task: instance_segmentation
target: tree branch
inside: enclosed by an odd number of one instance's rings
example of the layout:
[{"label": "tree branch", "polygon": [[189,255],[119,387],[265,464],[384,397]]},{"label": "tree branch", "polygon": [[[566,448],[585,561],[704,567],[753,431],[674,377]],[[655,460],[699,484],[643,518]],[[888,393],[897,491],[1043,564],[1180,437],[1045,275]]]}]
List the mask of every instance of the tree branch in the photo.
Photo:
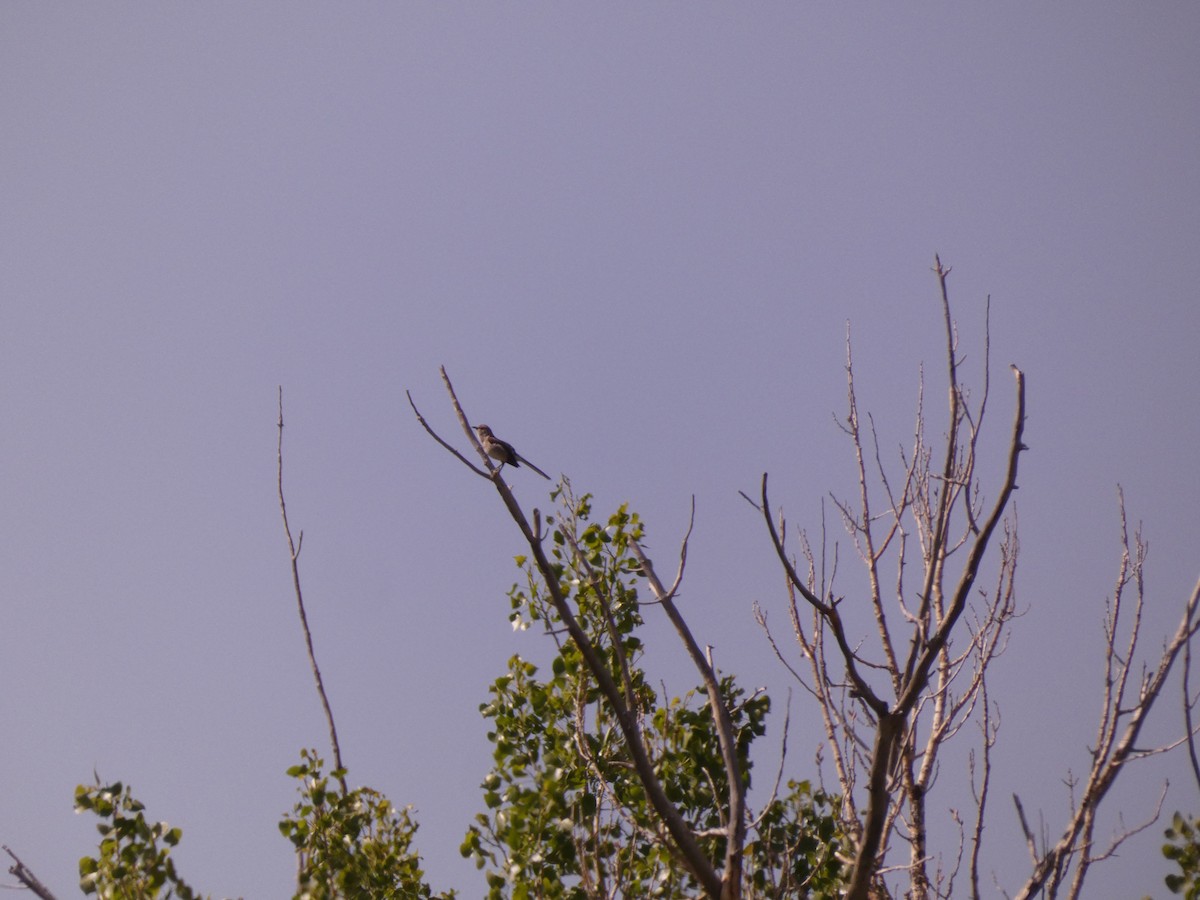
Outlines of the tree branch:
[{"label": "tree branch", "polygon": [[[1120,511],[1124,549],[1106,635],[1105,668],[1105,705],[1102,711],[1096,748],[1092,752],[1092,765],[1077,804],[1057,843],[1035,859],[1034,871],[1017,896],[1018,900],[1030,900],[1045,890],[1055,891],[1066,876],[1076,855],[1082,853],[1078,867],[1084,870],[1097,858],[1091,854],[1091,837],[1097,810],[1118,776],[1129,762],[1176,746],[1186,739],[1148,750],[1135,747],[1138,737],[1170,674],[1172,666],[1200,628],[1200,580],[1194,587],[1175,632],[1164,648],[1155,667],[1140,682],[1137,699],[1128,706],[1123,693],[1127,672],[1135,663],[1136,639],[1122,658],[1117,652],[1117,617],[1125,587],[1132,582],[1136,589],[1134,620],[1129,633],[1136,637],[1144,595],[1142,572],[1146,547],[1137,535],[1131,544],[1125,525],[1123,498]],[[1070,896],[1076,896],[1083,878],[1077,870]],[[1128,832],[1116,840],[1117,845],[1133,832]],[[1115,661],[1118,672],[1114,679],[1112,669]]]},{"label": "tree branch", "polygon": [[[558,577],[541,544],[512,493],[479,445],[443,366],[440,373],[464,433],[477,448],[503,503],[528,544],[535,565],[542,578],[556,611],[613,711],[624,738],[639,780],[682,858],[711,900],[722,900],[722,878],[705,854],[684,818],[667,796],[661,783],[656,776],[642,734],[636,711],[626,703],[621,688],[612,677],[599,653],[574,615],[561,588]],[[455,453],[465,464],[474,469],[460,454]],[[448,444],[439,438],[439,443],[450,449]]]},{"label": "tree branch", "polygon": [[[700,648],[673,601],[674,587],[668,592],[659,579],[651,563],[636,540],[631,540],[630,545],[654,593],[684,645],[693,663],[703,679],[715,725],[729,788],[723,897],[730,900],[740,891],[743,853],[746,835],[745,780],[737,755],[736,736],[731,717],[721,695],[719,682],[712,665]],[[679,575],[674,583],[677,588],[686,560],[687,544],[694,522],[694,499],[687,533],[681,545]]]},{"label": "tree branch", "polygon": [[[282,452],[284,423],[283,416],[282,389],[280,385],[278,395],[278,417],[277,476],[278,494],[282,519],[290,557],[293,582],[299,616],[305,640],[307,652],[319,696],[328,726],[332,752],[336,770],[340,773],[345,771],[334,718],[321,673],[316,660],[311,630],[308,624],[303,598],[298,563],[299,554],[302,544],[303,532],[299,533],[298,540],[294,542],[288,519],[283,487],[283,456]],[[339,773],[338,779],[343,795],[348,790],[344,775]]]},{"label": "tree branch", "polygon": [[8,870],[26,888],[44,900],[57,900],[51,892],[24,864],[8,846],[4,844],[3,849],[14,861],[14,865],[10,866]]}]

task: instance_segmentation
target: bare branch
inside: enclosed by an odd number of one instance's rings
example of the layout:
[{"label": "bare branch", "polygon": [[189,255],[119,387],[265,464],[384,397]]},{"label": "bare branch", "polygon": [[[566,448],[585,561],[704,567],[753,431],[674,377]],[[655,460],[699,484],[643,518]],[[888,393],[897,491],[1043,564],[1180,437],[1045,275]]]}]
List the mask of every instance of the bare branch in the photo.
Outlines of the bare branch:
[{"label": "bare branch", "polygon": [[1198,761],[1195,737],[1196,729],[1193,723],[1192,714],[1194,702],[1191,695],[1189,684],[1191,661],[1191,641],[1187,641],[1184,648],[1183,687],[1182,695],[1184,719],[1186,728],[1186,738],[1192,770],[1198,787],[1200,787],[1200,759]]},{"label": "bare branch", "polygon": [[[468,436],[481,454],[488,468],[488,472],[479,468],[473,464],[454,447],[437,434],[424,418],[416,406],[410,392],[406,390],[406,395],[418,421],[424,428],[437,442],[469,468],[482,477],[491,478],[494,467],[490,464],[490,459],[483,451],[473,431],[467,428]],[[442,373],[445,378],[444,368]]]},{"label": "bare branch", "polygon": [[[688,545],[695,521],[695,495],[691,499],[691,507],[688,526],[687,530],[681,542],[679,563],[675,579],[670,589],[666,590],[663,598],[654,600],[655,604],[674,599],[682,582],[687,560]],[[634,551],[638,558],[642,559],[642,549],[635,541]]]},{"label": "bare branch", "polygon": [[[310,664],[328,727],[335,769],[340,773],[344,773],[345,767],[342,758],[335,722],[320,670],[316,660],[311,630],[308,623],[303,598],[298,562],[304,532],[300,533],[298,541],[294,542],[288,519],[283,487],[283,417],[282,386],[278,392],[277,485],[281,514],[290,557],[294,591]],[[338,774],[338,779],[343,795],[348,790],[344,774]]]},{"label": "bare branch", "polygon": [[51,892],[25,865],[7,845],[3,845],[3,849],[14,861],[14,865],[10,866],[8,870],[26,888],[44,900],[56,900]]},{"label": "bare branch", "polygon": [[789,689],[788,700],[785,709],[780,751],[780,760],[770,794],[763,806],[761,814],[755,820],[749,824],[749,828],[757,830],[761,825],[763,820],[777,799],[780,785],[782,781],[787,752],[787,748],[790,723],[791,693]]},{"label": "bare branch", "polygon": [[1013,793],[1013,801],[1017,811],[1018,817],[1026,842],[1032,862],[1036,865],[1040,857],[1037,841],[1030,827],[1022,804],[1018,795]]},{"label": "bare branch", "polygon": [[[1131,541],[1126,525],[1123,499],[1119,494],[1123,549],[1122,559],[1106,626],[1105,671],[1105,705],[1102,709],[1096,747],[1092,751],[1092,764],[1077,802],[1072,804],[1072,814],[1057,843],[1035,859],[1035,869],[1017,897],[1026,900],[1048,889],[1052,894],[1066,877],[1074,861],[1079,857],[1070,895],[1076,897],[1089,864],[1110,854],[1093,855],[1091,847],[1097,809],[1128,762],[1162,752],[1185,741],[1185,737],[1158,747],[1137,748],[1137,739],[1169,676],[1172,666],[1200,628],[1200,580],[1187,600],[1181,621],[1162,651],[1156,664],[1139,679],[1136,699],[1126,700],[1125,693],[1130,668],[1135,664],[1136,642],[1144,596],[1143,568],[1145,559],[1145,544],[1137,533]],[[1122,638],[1118,629],[1125,590],[1131,584],[1136,594],[1123,656],[1117,649]],[[1147,827],[1149,823],[1115,838],[1114,848],[1135,831]]]},{"label": "bare branch", "polygon": [[862,701],[880,718],[887,715],[888,706],[874,691],[858,671],[859,658],[848,642],[841,619],[835,605],[822,602],[801,580],[785,551],[771,515],[767,487],[768,475],[764,472],[761,489],[761,508],[774,546],[792,585],[817,612],[832,632],[844,659],[847,673]]}]

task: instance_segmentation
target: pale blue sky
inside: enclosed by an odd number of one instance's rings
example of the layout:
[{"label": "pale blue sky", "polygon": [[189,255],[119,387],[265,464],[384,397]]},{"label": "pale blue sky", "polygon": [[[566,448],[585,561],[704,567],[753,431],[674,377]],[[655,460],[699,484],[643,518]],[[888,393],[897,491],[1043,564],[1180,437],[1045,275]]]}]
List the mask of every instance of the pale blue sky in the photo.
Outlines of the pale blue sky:
[{"label": "pale blue sky", "polygon": [[[1067,803],[1061,777],[1084,766],[1098,705],[1100,618],[1117,564],[1116,483],[1151,541],[1149,648],[1157,647],[1198,573],[1200,413],[1200,13],[1194,3],[1108,4],[434,4],[6,4],[0,8],[0,495],[0,720],[0,836],[62,897],[74,893],[76,860],[95,846],[94,820],[71,816],[72,789],[93,773],[131,783],[152,814],[185,828],[178,864],[195,887],[218,896],[287,896],[295,865],[274,824],[294,798],[283,771],[325,734],[303,651],[274,494],[276,385],[285,386],[290,514],[306,536],[302,561],[309,611],[352,777],[418,809],[420,847],[434,884],[478,897],[483,881],[457,854],[491,756],[477,708],[511,653],[545,654],[538,635],[512,635],[506,619],[518,537],[488,486],[467,474],[416,427],[402,395],[407,387],[441,428],[452,428],[436,368],[446,364],[470,414],[610,507],[626,499],[647,518],[653,550],[669,554],[698,498],[686,611],[724,666],[783,695],[787,685],[750,618],[754,600],[783,617],[781,579],[759,521],[738,497],[766,471],[796,524],[816,525],[821,496],[850,487],[854,470],[830,414],[844,407],[844,332],[852,322],[862,395],[893,447],[908,436],[919,361],[940,361],[934,251],[947,263],[964,335],[978,335],[984,298],[991,294],[997,439],[1010,421],[1009,361],[1027,371],[1030,415],[1020,484],[1022,617],[992,689],[1004,712],[988,865],[1010,891],[1028,870],[1008,796],[1017,790],[1057,834]],[[1112,808],[1138,822],[1169,775],[1168,809],[1197,807],[1183,756],[1134,769]],[[1162,893],[1159,825],[1095,875],[1115,897]],[[793,709],[792,771],[807,776],[819,736],[812,709]],[[661,648],[676,691],[694,683],[669,642]],[[544,502],[544,483],[516,475],[526,502]]]}]

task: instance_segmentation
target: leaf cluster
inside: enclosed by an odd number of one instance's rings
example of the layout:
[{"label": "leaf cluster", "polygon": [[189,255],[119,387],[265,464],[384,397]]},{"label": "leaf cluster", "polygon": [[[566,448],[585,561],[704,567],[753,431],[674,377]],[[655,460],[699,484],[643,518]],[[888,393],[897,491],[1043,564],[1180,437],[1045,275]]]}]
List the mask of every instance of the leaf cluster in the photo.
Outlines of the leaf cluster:
[{"label": "leaf cluster", "polygon": [[1178,865],[1181,871],[1177,874],[1170,874],[1165,877],[1166,886],[1173,894],[1182,894],[1186,900],[1198,900],[1200,896],[1200,829],[1194,816],[1184,816],[1178,812],[1173,815],[1172,825],[1164,831],[1168,842],[1161,847],[1163,855]]},{"label": "leaf cluster", "polygon": [[133,796],[129,787],[119,782],[102,786],[97,777],[97,783],[91,786],[78,785],[75,792],[75,812],[93,812],[103,820],[97,827],[101,835],[97,857],[82,857],[79,862],[80,886],[84,893],[111,900],[146,900],[159,897],[195,900],[199,897],[177,874],[170,852],[180,841],[183,832],[162,822],[148,822],[144,814],[144,805]]},{"label": "leaf cluster", "polygon": [[[279,824],[280,832],[292,842],[298,861],[296,900],[335,900],[365,897],[402,900],[454,900],[454,892],[435,895],[425,880],[413,842],[418,827],[407,809],[397,809],[385,796],[370,788],[344,789],[345,770],[324,771],[324,762],[313,749],[301,751],[301,763],[288,769],[287,774],[298,782],[300,799]],[[78,786],[74,803],[77,812],[91,811],[103,820],[98,827],[102,836],[98,856],[80,859],[81,887],[85,893],[112,900],[150,900],[156,898],[199,900],[199,895],[179,878],[169,851],[181,841],[181,829],[146,821],[143,804],[119,781],[110,785]]]},{"label": "leaf cluster", "polygon": [[[435,897],[424,879],[419,856],[412,845],[418,827],[407,809],[397,809],[385,796],[367,786],[348,791],[341,787],[345,770],[324,773],[324,762],[313,749],[301,751],[302,762],[286,772],[299,783],[300,798],[290,813],[279,824],[280,832],[293,843],[299,863],[297,900],[326,900],[361,897],[418,899]],[[437,896],[448,898],[455,896],[451,893]]]},{"label": "leaf cluster", "polygon": [[[616,716],[602,696],[575,643],[561,638],[559,619],[535,568],[518,556],[528,582],[510,591],[514,627],[540,621],[557,643],[548,674],[520,656],[511,657],[506,674],[496,680],[481,711],[489,721],[494,765],[482,784],[486,811],[477,815],[460,850],[487,871],[489,900],[505,898],[694,897],[703,892],[684,864],[674,856],[665,831],[637,777]],[[712,859],[724,854],[728,785],[716,726],[703,687],[675,697],[652,687],[641,664],[644,576],[630,544],[644,536],[640,518],[622,505],[604,524],[590,523],[590,497],[564,498],[564,513],[548,535],[554,573],[578,620],[626,696],[652,758],[656,776]],[[841,884],[840,836],[835,800],[803,783],[789,783],[786,796],[771,798],[745,851],[745,896],[816,896]],[[747,695],[731,675],[720,676],[720,694],[735,727],[737,755],[748,785],[753,741],[764,734],[771,701],[764,692]]]}]

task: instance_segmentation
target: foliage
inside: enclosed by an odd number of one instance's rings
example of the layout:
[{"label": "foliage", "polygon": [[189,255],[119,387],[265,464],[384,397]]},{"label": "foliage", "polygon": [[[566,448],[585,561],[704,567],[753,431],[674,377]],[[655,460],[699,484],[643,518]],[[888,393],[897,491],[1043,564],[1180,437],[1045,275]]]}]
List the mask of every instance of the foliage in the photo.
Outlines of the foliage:
[{"label": "foliage", "polygon": [[143,813],[144,805],[133,797],[129,787],[119,782],[103,786],[98,783],[90,787],[79,785],[75,793],[76,812],[92,811],[103,820],[97,827],[102,837],[97,857],[82,857],[79,863],[80,886],[84,893],[114,900],[144,900],[157,897],[191,900],[199,896],[177,875],[169,850],[181,840],[181,829],[168,827],[165,822],[148,823]]},{"label": "foliage", "polygon": [[412,821],[407,809],[396,809],[386,797],[369,787],[345,790],[340,786],[345,770],[323,773],[324,762],[314,750],[303,750],[301,763],[288,769],[288,774],[299,782],[300,800],[279,825],[280,831],[294,844],[299,862],[297,900],[329,900],[333,898],[433,898],[432,890],[423,880],[419,856],[411,846],[418,826]]},{"label": "foliage", "polygon": [[[574,642],[560,640],[547,677],[540,676],[538,667],[516,655],[491,689],[491,700],[480,709],[492,723],[494,769],[482,784],[487,812],[478,815],[460,850],[487,871],[490,898],[583,898],[621,896],[676,898],[699,896],[701,888],[672,852],[663,827],[636,776],[616,718],[601,696]],[[563,493],[563,515],[551,534],[553,564],[563,592],[577,605],[576,617],[633,703],[659,780],[713,860],[723,858],[725,836],[723,799],[728,785],[712,713],[702,688],[672,699],[651,687],[639,662],[644,648],[637,632],[643,623],[639,594],[643,573],[630,544],[643,536],[639,518],[622,506],[603,526],[589,522],[590,496],[576,500]],[[836,800],[804,783],[791,782],[785,796],[770,798],[745,849],[743,888],[746,897],[835,895],[841,882]],[[771,700],[761,691],[748,696],[728,675],[720,678],[720,694],[733,719],[742,773],[751,772],[751,742],[763,734]],[[519,556],[529,587],[510,591],[514,628],[541,621],[557,640],[560,624],[534,568]]]},{"label": "foliage", "polygon": [[[636,541],[643,534],[639,519],[623,507],[603,526],[589,524],[590,498],[562,500],[565,514],[552,535],[554,565],[526,566],[529,588],[511,591],[515,627],[542,622],[558,644],[548,680],[542,681],[536,666],[515,656],[482,712],[492,720],[495,768],[484,783],[487,813],[479,815],[460,849],[488,870],[489,898],[691,897],[712,892],[696,873],[694,858],[685,864],[662,816],[663,804],[677,813],[707,859],[726,859],[737,897],[837,896],[841,886],[845,838],[839,829],[840,802],[804,782],[777,783],[746,834],[740,798],[750,783],[751,745],[764,734],[771,701],[763,692],[746,693],[732,677],[701,667],[707,686],[676,698],[654,689],[641,666],[642,591],[648,576],[654,587],[651,601],[672,608]],[[298,854],[297,900],[361,897],[434,900],[413,845],[417,826],[409,814],[369,788],[347,789],[344,767],[329,772],[315,750],[305,750],[287,774],[298,781],[300,799],[278,825]],[[176,874],[168,850],[180,841],[180,830],[145,822],[142,805],[120,784],[77,791],[77,806],[105,817],[100,857],[80,862],[85,891],[118,898],[196,897]],[[549,571],[573,606],[550,602],[539,576]],[[561,625],[569,615],[578,640],[561,640]],[[601,661],[590,668],[579,641]],[[638,736],[638,777],[629,739]]]},{"label": "foliage", "polygon": [[[299,783],[300,799],[279,824],[280,831],[294,844],[299,863],[295,900],[329,900],[360,897],[432,900],[435,895],[424,881],[419,856],[411,847],[417,828],[407,810],[397,810],[383,795],[367,787],[345,791],[341,786],[345,771],[323,772],[324,763],[314,750],[303,750],[301,763],[287,770]],[[115,900],[147,900],[160,897],[193,900],[199,896],[178,877],[168,853],[181,839],[180,829],[145,821],[143,804],[132,796],[128,787],[120,784],[76,788],[76,811],[91,811],[107,821],[98,826],[103,837],[98,858],[84,857],[80,862],[81,886],[84,892]],[[436,896],[448,900],[455,896],[452,892]]]},{"label": "foliage", "polygon": [[1162,847],[1163,856],[1177,864],[1181,870],[1179,874],[1166,875],[1165,882],[1170,891],[1175,894],[1183,894],[1186,900],[1197,900],[1200,896],[1200,829],[1194,816],[1185,817],[1176,811],[1171,826],[1165,830],[1165,835],[1169,842]]}]

